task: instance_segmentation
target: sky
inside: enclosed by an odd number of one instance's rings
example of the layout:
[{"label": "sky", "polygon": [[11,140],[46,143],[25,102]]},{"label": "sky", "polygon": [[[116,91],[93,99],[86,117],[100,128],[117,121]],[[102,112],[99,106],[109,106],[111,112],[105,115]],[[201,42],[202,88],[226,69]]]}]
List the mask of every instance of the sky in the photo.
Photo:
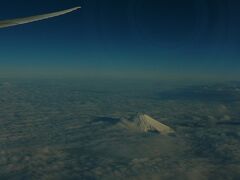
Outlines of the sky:
[{"label": "sky", "polygon": [[46,1],[24,0],[1,0],[0,13],[0,19],[8,19],[46,13],[78,6],[82,6],[81,10],[59,17],[30,24],[8,28],[0,29],[0,77],[21,76],[31,77],[36,76],[46,77],[51,76],[80,76],[84,77],[88,76],[97,77],[101,76],[112,77],[134,77],[164,79],[190,79],[239,80],[240,74],[239,48],[240,40],[240,25],[239,21],[240,13],[240,2],[235,0],[168,0],[164,1],[148,0],[123,0],[119,1],[107,0],[56,0]]}]

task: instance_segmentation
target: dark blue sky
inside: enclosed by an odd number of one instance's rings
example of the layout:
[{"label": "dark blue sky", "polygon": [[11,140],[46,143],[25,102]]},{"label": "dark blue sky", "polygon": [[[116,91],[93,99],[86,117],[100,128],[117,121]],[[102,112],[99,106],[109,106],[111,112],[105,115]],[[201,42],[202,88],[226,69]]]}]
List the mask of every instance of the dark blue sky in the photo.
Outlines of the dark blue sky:
[{"label": "dark blue sky", "polygon": [[119,1],[107,0],[56,0],[46,1],[24,0],[2,0],[0,8],[1,19],[6,19],[50,12],[81,5],[82,10],[67,15],[48,20],[16,27],[0,29],[0,40],[1,51],[0,61],[1,71],[0,76],[20,75],[30,76],[37,73],[45,76],[53,74],[60,76],[68,75],[105,76],[128,76],[151,77],[167,79],[172,78],[184,78],[189,79],[200,78],[223,79],[238,79],[240,75],[239,47],[240,41],[240,2],[233,0],[168,0],[164,1],[148,0],[123,0]]}]

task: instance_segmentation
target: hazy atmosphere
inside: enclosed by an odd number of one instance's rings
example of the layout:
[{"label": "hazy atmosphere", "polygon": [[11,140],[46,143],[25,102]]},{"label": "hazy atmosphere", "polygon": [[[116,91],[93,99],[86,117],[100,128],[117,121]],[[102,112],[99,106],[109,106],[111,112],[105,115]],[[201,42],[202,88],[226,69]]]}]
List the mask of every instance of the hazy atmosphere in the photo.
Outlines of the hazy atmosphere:
[{"label": "hazy atmosphere", "polygon": [[0,8],[0,131],[0,179],[7,180],[73,180],[77,179],[86,180],[205,180],[240,180],[240,174],[240,43],[240,3],[236,0],[120,0],[64,0],[60,1],[2,0]]}]

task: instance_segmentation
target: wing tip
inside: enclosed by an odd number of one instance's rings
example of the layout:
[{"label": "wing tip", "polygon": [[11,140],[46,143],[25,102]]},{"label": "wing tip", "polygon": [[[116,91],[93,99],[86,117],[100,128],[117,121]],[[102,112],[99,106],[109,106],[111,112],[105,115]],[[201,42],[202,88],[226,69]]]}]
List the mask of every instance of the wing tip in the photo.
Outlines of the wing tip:
[{"label": "wing tip", "polygon": [[77,10],[83,8],[81,6],[77,6],[73,8],[71,9],[73,10]]},{"label": "wing tip", "polygon": [[[67,13],[75,11],[81,8],[81,6],[77,6],[72,8],[64,10],[62,11],[66,13]],[[60,12],[61,12],[61,11],[60,10]]]}]

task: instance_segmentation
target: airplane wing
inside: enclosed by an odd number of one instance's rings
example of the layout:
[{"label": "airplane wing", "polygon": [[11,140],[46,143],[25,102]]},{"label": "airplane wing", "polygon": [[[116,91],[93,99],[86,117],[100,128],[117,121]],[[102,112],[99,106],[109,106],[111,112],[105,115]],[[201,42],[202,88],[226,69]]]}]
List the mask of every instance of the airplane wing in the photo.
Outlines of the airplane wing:
[{"label": "airplane wing", "polygon": [[82,7],[75,7],[70,9],[69,9],[56,12],[40,15],[33,16],[22,18],[18,18],[10,20],[6,20],[0,21],[0,28],[3,28],[13,26],[29,23],[37,21],[46,19],[62,15],[69,13],[78,9]]}]

